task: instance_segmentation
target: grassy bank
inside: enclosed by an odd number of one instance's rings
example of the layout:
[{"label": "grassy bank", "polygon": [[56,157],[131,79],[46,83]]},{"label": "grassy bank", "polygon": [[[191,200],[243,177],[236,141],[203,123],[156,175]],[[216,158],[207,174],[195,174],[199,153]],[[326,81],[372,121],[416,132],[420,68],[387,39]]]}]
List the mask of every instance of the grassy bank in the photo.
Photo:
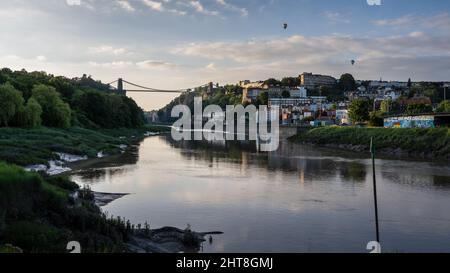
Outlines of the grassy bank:
[{"label": "grassy bank", "polygon": [[79,189],[77,184],[70,182],[66,177],[49,177],[43,178],[40,174],[27,172],[19,167],[0,162],[0,252],[10,252],[12,248],[7,245],[16,247],[25,252],[55,252],[59,253],[66,252],[66,244],[70,241],[77,241],[83,244],[83,252],[119,252],[124,250],[123,242],[126,240],[129,229],[123,219],[108,217],[94,204],[92,193],[86,189],[80,189],[80,198],[76,199],[72,198],[70,193]]},{"label": "grassy bank", "polygon": [[292,141],[296,142],[313,144],[358,150],[369,150],[370,138],[373,137],[376,146],[379,151],[391,154],[396,153],[404,153],[412,155],[433,157],[450,158],[450,129],[446,128],[414,129],[380,128],[335,127],[322,127],[309,130],[299,134],[291,138]]},{"label": "grassy bank", "polygon": [[56,152],[78,155],[86,155],[91,158],[96,157],[98,152],[102,151],[106,154],[115,154],[120,152],[119,146],[123,144],[128,145],[142,138],[147,131],[156,132],[166,131],[169,129],[161,126],[148,125],[144,127],[136,129],[108,129],[92,130],[76,127],[68,129],[51,128],[43,127],[35,129],[5,128],[0,128],[0,160],[10,163],[23,166],[31,164],[45,164],[52,159],[57,159]]}]

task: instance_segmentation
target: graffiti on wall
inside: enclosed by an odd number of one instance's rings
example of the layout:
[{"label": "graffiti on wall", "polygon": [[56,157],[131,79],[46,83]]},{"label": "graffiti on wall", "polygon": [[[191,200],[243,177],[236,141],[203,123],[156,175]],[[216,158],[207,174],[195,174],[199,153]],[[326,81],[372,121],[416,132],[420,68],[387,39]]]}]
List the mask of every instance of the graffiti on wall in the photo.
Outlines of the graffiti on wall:
[{"label": "graffiti on wall", "polygon": [[430,115],[423,115],[419,116],[402,116],[385,118],[384,121],[384,127],[387,128],[433,128],[435,127],[434,116]]}]

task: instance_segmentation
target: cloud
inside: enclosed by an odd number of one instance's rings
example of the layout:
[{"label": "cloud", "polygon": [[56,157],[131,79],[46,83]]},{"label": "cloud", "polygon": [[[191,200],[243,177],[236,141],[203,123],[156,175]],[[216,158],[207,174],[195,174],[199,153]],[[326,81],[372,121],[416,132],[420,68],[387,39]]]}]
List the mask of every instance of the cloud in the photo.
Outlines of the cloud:
[{"label": "cloud", "polygon": [[70,6],[80,6],[81,4],[81,0],[66,0],[66,3]]},{"label": "cloud", "polygon": [[160,2],[149,0],[142,0],[145,5],[149,7],[153,10],[162,12],[163,11],[166,9],[163,6],[162,2]]},{"label": "cloud", "polygon": [[112,46],[106,45],[103,45],[95,47],[90,47],[89,49],[89,53],[94,54],[101,54],[120,55],[125,53],[128,51],[124,48],[116,48]]},{"label": "cloud", "polygon": [[[173,54],[223,62],[227,70],[240,71],[250,71],[254,74],[269,75],[270,71],[283,75],[283,73],[299,73],[303,71],[316,71],[322,73],[337,73],[352,69],[349,63],[351,59],[356,59],[358,63],[357,70],[362,76],[379,75],[394,77],[398,75],[403,75],[419,73],[424,79],[439,67],[439,76],[444,75],[450,71],[450,66],[444,62],[450,60],[450,35],[442,36],[436,36],[428,35],[422,32],[413,32],[406,35],[377,38],[357,38],[350,36],[335,35],[312,37],[296,35],[285,38],[252,40],[248,41],[230,41],[193,43],[177,47],[172,52]],[[397,68],[406,67],[402,71]]]},{"label": "cloud", "polygon": [[417,16],[410,14],[401,16],[397,18],[377,20],[372,22],[375,26],[390,27],[400,27],[421,28],[450,30],[450,14],[446,12],[437,15],[425,17]]},{"label": "cloud", "polygon": [[158,1],[148,0],[142,0],[142,1],[144,4],[145,5],[151,9],[158,12],[167,12],[179,15],[186,15],[186,13],[187,12],[172,8],[166,8],[164,5],[164,3],[168,3],[171,1],[169,0]]},{"label": "cloud", "polygon": [[89,64],[90,66],[99,68],[118,69],[128,68],[134,65],[132,62],[125,61],[121,61],[107,62],[101,63],[93,61],[90,61]]},{"label": "cloud", "polygon": [[121,8],[130,12],[134,12],[136,9],[131,5],[129,1],[125,0],[118,0],[117,3]]},{"label": "cloud", "polygon": [[213,70],[217,69],[216,68],[216,67],[215,63],[211,62],[213,63],[209,63],[206,67],[206,69]]},{"label": "cloud", "polygon": [[244,17],[248,16],[249,13],[247,9],[245,8],[241,8],[237,6],[231,4],[227,2],[225,1],[227,0],[216,0],[217,3],[226,8],[230,10],[238,12]]},{"label": "cloud", "polygon": [[154,60],[147,60],[140,62],[136,63],[137,67],[141,68],[142,69],[172,69],[178,67],[175,64],[167,62]]},{"label": "cloud", "polygon": [[416,19],[414,16],[410,15],[405,15],[400,17],[392,19],[385,19],[373,21],[373,25],[374,24],[378,26],[392,26],[396,27],[400,26],[411,25]]},{"label": "cloud", "polygon": [[324,16],[330,21],[334,23],[346,23],[346,24],[350,23],[350,20],[346,18],[345,17],[345,16],[337,12],[334,12],[328,11],[324,13]]},{"label": "cloud", "polygon": [[36,60],[40,62],[44,62],[48,60],[47,59],[46,56],[40,55],[36,57]]},{"label": "cloud", "polygon": [[219,14],[219,12],[217,11],[212,11],[205,8],[200,1],[195,0],[191,0],[187,3],[199,13],[207,15],[218,16]]}]

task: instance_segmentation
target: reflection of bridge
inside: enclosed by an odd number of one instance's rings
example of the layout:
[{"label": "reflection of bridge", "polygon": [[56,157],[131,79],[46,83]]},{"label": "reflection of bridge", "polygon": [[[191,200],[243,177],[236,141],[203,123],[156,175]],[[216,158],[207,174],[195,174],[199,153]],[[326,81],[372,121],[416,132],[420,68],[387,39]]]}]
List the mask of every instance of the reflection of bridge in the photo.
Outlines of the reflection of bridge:
[{"label": "reflection of bridge", "polygon": [[[195,91],[196,88],[207,87],[210,92],[213,88],[213,84],[211,83],[206,84],[199,86],[195,88],[180,89],[176,90],[166,90],[147,87],[129,82],[120,78],[119,79],[108,84],[113,91],[119,94],[126,95],[127,92],[153,93],[182,93],[191,92]],[[125,90],[124,85],[125,84],[126,84],[132,87],[131,89],[126,88]],[[117,83],[117,88],[111,85],[115,83]],[[138,89],[132,89],[134,88],[140,88]]]}]

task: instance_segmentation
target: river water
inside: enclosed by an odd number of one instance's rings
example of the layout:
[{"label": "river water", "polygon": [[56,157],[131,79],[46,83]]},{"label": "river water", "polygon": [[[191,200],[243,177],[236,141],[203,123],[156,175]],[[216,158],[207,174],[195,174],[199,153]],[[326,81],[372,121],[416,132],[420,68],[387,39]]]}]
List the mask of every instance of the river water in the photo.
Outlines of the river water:
[{"label": "river water", "polygon": [[[148,137],[121,156],[99,162],[73,174],[72,178],[80,184],[88,185],[97,192],[132,193],[103,207],[110,215],[123,216],[135,223],[149,222],[152,228],[172,225],[183,229],[188,223],[195,231],[224,231],[223,235],[213,236],[213,243],[205,242],[202,251],[207,252],[367,252],[366,244],[375,239],[371,160],[366,153],[352,153],[288,143],[283,143],[276,152],[264,153],[256,151],[251,143],[174,142],[169,136]],[[383,252],[450,252],[450,167],[447,163],[376,159],[376,173],[378,184],[381,244]]]}]

